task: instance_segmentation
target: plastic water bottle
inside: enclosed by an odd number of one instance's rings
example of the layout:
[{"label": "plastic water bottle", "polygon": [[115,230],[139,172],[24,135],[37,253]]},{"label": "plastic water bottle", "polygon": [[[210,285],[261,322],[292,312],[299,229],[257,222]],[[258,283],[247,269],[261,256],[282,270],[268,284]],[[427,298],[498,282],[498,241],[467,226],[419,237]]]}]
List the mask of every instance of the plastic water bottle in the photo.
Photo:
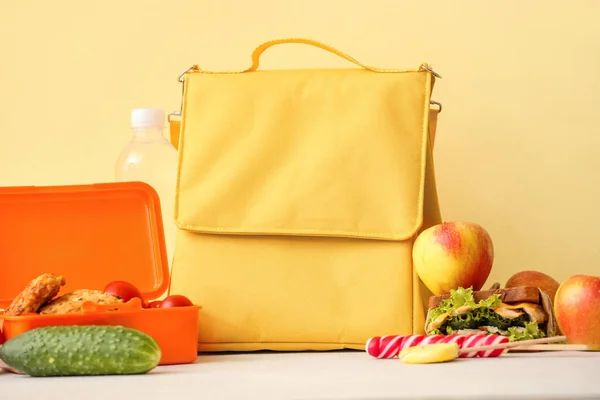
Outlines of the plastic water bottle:
[{"label": "plastic water bottle", "polygon": [[174,206],[177,164],[177,149],[167,140],[163,134],[165,123],[165,115],[162,110],[154,108],[138,108],[131,111],[131,126],[133,134],[129,142],[122,151],[115,164],[115,175],[116,181],[139,181],[147,183],[155,189],[160,198],[169,267],[172,265],[176,228],[174,221]]}]

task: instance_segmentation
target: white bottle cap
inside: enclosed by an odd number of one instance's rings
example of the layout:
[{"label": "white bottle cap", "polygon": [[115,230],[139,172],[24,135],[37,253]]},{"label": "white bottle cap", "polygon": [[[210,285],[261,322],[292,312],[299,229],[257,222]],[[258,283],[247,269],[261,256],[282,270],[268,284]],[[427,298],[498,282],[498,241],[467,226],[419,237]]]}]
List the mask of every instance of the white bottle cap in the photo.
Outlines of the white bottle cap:
[{"label": "white bottle cap", "polygon": [[155,108],[138,108],[132,110],[131,115],[131,124],[132,128],[139,128],[156,127],[162,129],[164,126],[165,117],[164,113],[161,109]]}]

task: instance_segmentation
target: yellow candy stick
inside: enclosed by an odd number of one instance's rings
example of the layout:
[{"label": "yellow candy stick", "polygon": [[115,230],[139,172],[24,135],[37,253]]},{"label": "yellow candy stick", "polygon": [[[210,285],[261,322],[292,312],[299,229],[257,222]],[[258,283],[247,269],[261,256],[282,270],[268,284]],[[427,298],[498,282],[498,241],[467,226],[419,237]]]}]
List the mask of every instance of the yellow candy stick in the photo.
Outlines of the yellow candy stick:
[{"label": "yellow candy stick", "polygon": [[436,344],[429,344],[427,345],[410,347],[403,350],[399,353],[398,357],[403,363],[412,364],[423,364],[447,362],[458,358],[459,352],[459,346],[455,343],[438,343]]}]

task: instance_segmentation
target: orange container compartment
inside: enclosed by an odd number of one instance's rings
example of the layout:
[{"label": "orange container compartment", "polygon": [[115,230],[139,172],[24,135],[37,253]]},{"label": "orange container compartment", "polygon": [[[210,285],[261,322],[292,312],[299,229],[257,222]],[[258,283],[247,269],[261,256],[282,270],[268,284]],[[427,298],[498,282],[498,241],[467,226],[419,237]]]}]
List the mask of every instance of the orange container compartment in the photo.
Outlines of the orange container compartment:
[{"label": "orange container compartment", "polygon": [[[33,187],[0,187],[0,308],[4,310],[31,280],[44,273],[65,277],[66,282],[58,296],[80,289],[103,290],[108,283],[114,281],[126,281],[136,286],[141,292],[144,301],[148,302],[159,298],[168,292],[169,274],[159,197],[153,187],[141,182],[121,182],[84,185]],[[99,305],[89,302],[84,304],[80,313],[45,315],[33,313],[10,317],[0,312],[0,322],[4,339],[8,340],[24,332],[38,327],[62,325],[120,325],[140,330],[150,335],[158,342],[162,352],[160,365],[192,363],[197,359],[198,345],[198,321],[199,305],[168,308],[142,308],[142,300],[135,298],[124,304]]]}]

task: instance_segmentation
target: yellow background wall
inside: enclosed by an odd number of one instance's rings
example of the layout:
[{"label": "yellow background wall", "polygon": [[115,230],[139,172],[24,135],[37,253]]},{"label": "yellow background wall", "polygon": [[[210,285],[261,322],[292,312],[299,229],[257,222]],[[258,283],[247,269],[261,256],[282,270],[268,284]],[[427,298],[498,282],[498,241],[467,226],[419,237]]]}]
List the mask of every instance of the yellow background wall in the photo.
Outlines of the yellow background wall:
[{"label": "yellow background wall", "polygon": [[[251,50],[262,41],[287,36],[306,37],[324,41],[349,53],[365,63],[385,67],[415,67],[427,61],[444,77],[435,84],[434,99],[443,103],[435,151],[437,176],[444,219],[477,221],[489,230],[496,247],[496,264],[489,281],[505,281],[511,273],[529,268],[545,271],[561,280],[575,273],[600,274],[600,23],[600,1],[561,2],[533,1],[421,1],[382,0],[358,1],[330,0],[202,0],[0,1],[0,185],[41,185],[112,181],[114,159],[129,138],[128,124],[131,107],[159,106],[170,112],[179,108],[180,87],[176,80],[178,73],[195,62],[209,69],[246,67]],[[263,60],[263,67],[349,67],[348,63],[306,45],[270,48]]]}]

